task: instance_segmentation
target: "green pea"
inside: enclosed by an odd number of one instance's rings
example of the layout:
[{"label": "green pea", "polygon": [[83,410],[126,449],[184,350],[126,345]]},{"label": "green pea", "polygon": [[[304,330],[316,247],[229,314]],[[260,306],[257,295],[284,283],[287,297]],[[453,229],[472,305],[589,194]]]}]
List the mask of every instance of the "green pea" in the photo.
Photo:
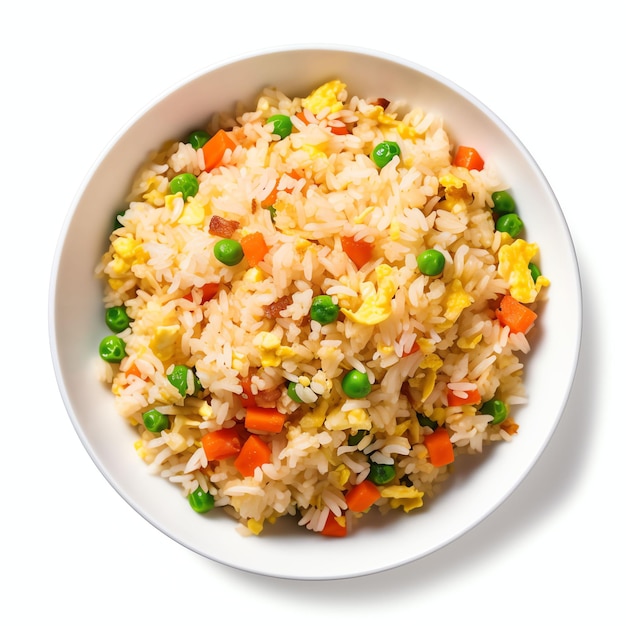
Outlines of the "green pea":
[{"label": "green pea", "polygon": [[499,424],[505,420],[508,414],[508,410],[507,406],[502,400],[492,399],[483,404],[480,410],[480,413],[493,416],[492,424]]},{"label": "green pea", "polygon": [[131,321],[124,307],[122,306],[116,306],[105,309],[105,322],[110,329],[115,332],[118,333],[129,327]]},{"label": "green pea", "polygon": [[507,191],[503,190],[501,191],[497,191],[492,194],[492,198],[494,205],[493,210],[499,214],[504,214],[515,213],[517,209],[516,204],[512,196]]},{"label": "green pea", "polygon": [[225,265],[230,266],[235,266],[242,260],[244,255],[242,246],[239,242],[232,239],[225,238],[218,241],[214,247],[214,255],[216,259]]},{"label": "green pea", "polygon": [[152,409],[142,414],[143,422],[147,430],[154,433],[160,432],[169,426],[169,418],[165,415],[156,409]]},{"label": "green pea", "polygon": [[334,303],[332,297],[327,295],[320,295],[313,298],[310,313],[311,319],[323,325],[329,324],[337,320],[339,314],[340,308],[337,304]]},{"label": "green pea", "polygon": [[202,147],[211,137],[209,133],[205,131],[201,130],[194,131],[188,136],[187,141],[196,150]]},{"label": "green pea", "polygon": [[524,225],[520,217],[514,213],[508,213],[510,214],[505,214],[498,218],[496,225],[496,230],[507,233],[514,238],[520,234],[524,226]]},{"label": "green pea", "polygon": [[362,429],[354,433],[349,435],[347,441],[348,445],[353,446],[358,445],[368,432],[367,430]]},{"label": "green pea", "polygon": [[381,168],[388,164],[392,160],[394,156],[400,155],[400,147],[396,142],[390,141],[383,141],[375,146],[370,156],[375,165]]},{"label": "green pea", "polygon": [[542,274],[540,268],[535,264],[531,262],[530,262],[528,266],[529,271],[530,269],[531,277],[535,283]]},{"label": "green pea", "polygon": [[214,497],[209,493],[205,492],[202,488],[198,487],[195,491],[189,494],[188,500],[192,509],[198,513],[206,513],[214,508]]},{"label": "green pea", "polygon": [[438,423],[436,421],[432,420],[424,415],[416,412],[416,416],[421,427],[428,427],[434,430],[438,427]]},{"label": "green pea", "polygon": [[419,270],[424,274],[428,276],[435,276],[442,273],[445,265],[445,257],[441,251],[434,249],[428,249],[418,255],[417,260]]},{"label": "green pea", "polygon": [[265,208],[270,212],[270,216],[272,223],[275,223],[276,213],[276,208],[272,205],[268,207]]},{"label": "green pea", "polygon": [[175,194],[176,193],[181,192],[184,200],[188,198],[196,195],[199,189],[199,183],[197,177],[191,173],[187,172],[175,176],[170,182],[170,191]]},{"label": "green pea", "polygon": [[198,377],[194,375],[194,388],[191,390],[188,389],[188,373],[191,368],[181,364],[175,365],[171,372],[167,376],[169,381],[179,392],[181,396],[191,395],[198,392],[201,387]]},{"label": "green pea", "polygon": [[289,116],[281,114],[275,114],[277,115],[270,116],[267,121],[269,123],[273,123],[273,134],[279,135],[281,139],[283,139],[292,133],[293,125]]},{"label": "green pea", "polygon": [[370,471],[367,478],[377,485],[383,485],[389,483],[395,478],[396,472],[394,465],[386,464],[370,463]]},{"label": "green pea", "polygon": [[342,389],[347,396],[351,398],[362,398],[368,395],[372,389],[367,374],[354,369],[345,374],[342,380]]},{"label": "green pea", "polygon": [[99,345],[99,353],[102,359],[110,363],[119,363],[126,355],[126,345],[123,339],[115,335],[104,337]]},{"label": "green pea", "polygon": [[298,403],[302,403],[303,401],[298,395],[296,391],[296,384],[298,384],[293,381],[290,381],[287,388],[287,393],[290,398],[294,401]]}]

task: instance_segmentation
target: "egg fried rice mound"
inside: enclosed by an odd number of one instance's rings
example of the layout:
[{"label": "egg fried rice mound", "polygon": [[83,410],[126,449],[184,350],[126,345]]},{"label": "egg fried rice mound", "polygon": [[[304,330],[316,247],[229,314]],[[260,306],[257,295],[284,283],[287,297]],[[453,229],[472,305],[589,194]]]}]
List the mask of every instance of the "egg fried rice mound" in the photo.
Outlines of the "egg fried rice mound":
[{"label": "egg fried rice mound", "polygon": [[[220,508],[234,517],[242,534],[260,534],[266,523],[288,515],[311,531],[341,536],[352,531],[370,509],[417,511],[451,472],[460,453],[480,453],[488,442],[512,440],[517,431],[514,407],[525,402],[522,357],[531,350],[527,334],[546,278],[530,270],[538,260],[538,246],[496,228],[493,193],[506,189],[489,157],[472,169],[458,162],[441,118],[388,100],[350,96],[346,85],[335,79],[304,96],[292,98],[270,87],[259,95],[255,109],[215,114],[203,129],[211,138],[172,141],[151,155],[138,173],[96,274],[103,279],[105,308],[125,312],[130,324],[111,332],[123,349],[118,358],[102,358],[100,375],[114,394],[117,412],[137,429],[136,451],[154,473],[178,485],[198,513]],[[502,311],[504,297],[522,306],[531,322],[520,330]],[[418,261],[426,250],[443,266],[422,268]]]}]

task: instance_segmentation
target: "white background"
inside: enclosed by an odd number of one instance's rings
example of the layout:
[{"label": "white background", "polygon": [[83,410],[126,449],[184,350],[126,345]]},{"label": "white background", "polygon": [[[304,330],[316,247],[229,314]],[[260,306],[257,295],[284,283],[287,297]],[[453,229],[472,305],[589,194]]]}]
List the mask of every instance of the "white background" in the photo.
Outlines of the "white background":
[{"label": "white background", "polygon": [[[570,623],[593,619],[595,623],[617,624],[623,616],[623,563],[625,548],[623,425],[625,421],[622,353],[624,324],[622,264],[626,181],[624,175],[625,103],[622,88],[626,50],[616,3],[608,2],[398,1],[204,2],[60,2],[15,2],[0,15],[0,194],[4,239],[0,248],[2,287],[0,362],[4,407],[0,414],[0,474],[3,486],[0,519],[0,622],[7,625],[57,622],[68,624],[164,624],[197,623],[268,624],[389,623],[458,624],[468,616],[485,624]],[[503,119],[533,154],[559,199],[577,250],[584,293],[584,321],[581,360],[570,401],[550,445],[519,489],[484,522],[449,546],[414,563],[384,573],[348,580],[311,582],[278,580],[240,572],[201,558],[161,534],[126,504],[102,477],[79,442],[60,399],[50,360],[47,321],[49,272],[62,222],[85,175],[117,131],[155,96],[205,66],[255,49],[294,43],[331,43],[376,48],[429,67],[470,91]]]}]

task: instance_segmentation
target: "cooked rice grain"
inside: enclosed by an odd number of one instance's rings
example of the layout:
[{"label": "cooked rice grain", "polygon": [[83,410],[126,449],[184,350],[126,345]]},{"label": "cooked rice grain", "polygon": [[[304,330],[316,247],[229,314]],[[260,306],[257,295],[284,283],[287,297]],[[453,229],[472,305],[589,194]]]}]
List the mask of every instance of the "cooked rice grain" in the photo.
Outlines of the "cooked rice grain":
[{"label": "cooked rice grain", "polygon": [[[481,452],[489,442],[510,441],[517,430],[513,409],[525,401],[522,356],[530,352],[529,338],[502,325],[494,315],[499,298],[509,292],[516,275],[499,273],[498,253],[512,238],[495,230],[491,193],[506,188],[488,154],[481,172],[453,165],[453,150],[442,119],[431,113],[392,102],[386,107],[349,93],[337,80],[301,99],[268,88],[259,96],[255,110],[215,113],[206,127],[212,133],[224,128],[234,143],[215,168],[205,172],[204,152],[179,139],[152,153],[135,178],[125,211],[97,270],[105,285],[104,306],[124,306],[133,322],[120,336],[126,343],[126,357],[118,364],[100,363],[98,375],[112,389],[118,413],[138,430],[137,451],[152,472],[179,486],[185,496],[197,489],[211,492],[218,507],[238,520],[241,534],[259,534],[265,522],[292,515],[309,530],[323,532],[329,516],[341,518],[349,533],[360,516],[347,510],[346,493],[369,476],[371,462],[394,467],[395,474],[375,506],[384,512],[396,507],[408,511],[420,506],[422,496],[432,497],[452,467],[432,465],[425,441],[434,428],[446,428],[456,454]],[[234,427],[242,444],[246,437],[245,418],[249,401],[285,415],[280,433],[255,431],[268,446],[271,460],[244,477],[235,465],[235,456],[208,461],[201,439],[208,433]],[[220,237],[208,231],[212,215],[237,223],[234,239],[261,232],[269,251],[255,267],[245,260],[231,267],[218,261],[212,252]],[[340,380],[351,368],[366,374],[373,388],[365,398],[346,398]],[[310,317],[313,298],[326,293],[341,310],[336,321],[324,325]],[[417,256],[425,249],[438,249],[446,259],[442,275],[428,276],[418,271]],[[186,199],[170,190],[170,181],[181,172],[198,176],[199,192]],[[187,389],[199,382],[200,391],[183,397],[167,378],[174,365],[188,366]],[[380,141],[396,141],[401,153],[380,169],[369,156]],[[371,259],[359,268],[344,250],[346,238],[373,246]],[[483,402],[495,397],[506,403],[511,415],[499,425],[480,410]],[[153,407],[169,418],[169,426],[159,434],[146,430],[142,414]],[[276,113],[291,117],[293,132],[281,140],[267,119]],[[481,401],[448,407],[449,392],[468,399],[478,391]],[[219,284],[216,295],[202,297],[202,287]],[[295,385],[295,398],[286,391],[290,382]]]}]

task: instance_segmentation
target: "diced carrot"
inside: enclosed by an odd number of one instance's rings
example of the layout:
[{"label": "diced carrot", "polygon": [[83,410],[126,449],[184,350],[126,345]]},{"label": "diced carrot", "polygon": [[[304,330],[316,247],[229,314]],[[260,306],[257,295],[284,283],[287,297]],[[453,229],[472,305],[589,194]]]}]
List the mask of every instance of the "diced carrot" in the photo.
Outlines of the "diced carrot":
[{"label": "diced carrot", "polygon": [[296,113],[296,117],[306,124],[308,125],[310,123],[306,115],[305,111],[298,111],[300,112]]},{"label": "diced carrot", "polygon": [[465,391],[463,393],[465,397],[458,395],[453,389],[448,389],[447,394],[447,398],[448,406],[458,406],[474,404],[479,404],[481,401],[481,395],[477,389],[473,389]]},{"label": "diced carrot", "polygon": [[278,186],[276,183],[273,188],[266,198],[261,201],[261,208],[268,208],[271,206],[273,206],[277,199],[278,190]]},{"label": "diced carrot", "polygon": [[[201,291],[201,298],[200,303],[203,304],[212,299],[217,293],[220,287],[220,283],[206,283],[199,288]],[[184,298],[190,301],[193,301],[193,290],[184,296]]]},{"label": "diced carrot", "polygon": [[404,349],[402,356],[405,357],[414,354],[420,350],[420,346],[418,342],[416,341],[409,347]]},{"label": "diced carrot", "polygon": [[241,441],[235,428],[227,428],[216,431],[208,432],[202,437],[201,441],[206,457],[208,461],[215,461],[231,457],[237,455],[241,449]]},{"label": "diced carrot", "polygon": [[368,480],[364,480],[350,489],[347,493],[345,497],[348,509],[354,512],[364,512],[374,504],[380,497],[380,493],[376,485],[372,482]]},{"label": "diced carrot", "polygon": [[347,534],[347,525],[345,516],[335,516],[331,511],[321,532],[322,535],[332,537],[345,537]]},{"label": "diced carrot", "polygon": [[142,378],[141,372],[135,363],[132,363],[130,367],[125,371],[126,378],[131,377],[129,376],[134,376],[138,378]]},{"label": "diced carrot", "polygon": [[271,433],[278,433],[283,429],[285,418],[285,414],[281,413],[275,408],[268,408],[255,406],[247,407],[245,419],[245,426],[247,430],[261,431]]},{"label": "diced carrot", "polygon": [[454,461],[454,453],[453,446],[447,429],[443,427],[439,427],[430,434],[424,436],[424,443],[428,452],[431,464],[436,467],[441,467],[449,464]]},{"label": "diced carrot", "polygon": [[329,127],[332,134],[339,136],[341,135],[345,135],[349,134],[348,128],[344,122],[338,121],[334,121],[329,123]]},{"label": "diced carrot", "polygon": [[241,238],[240,242],[246,259],[251,266],[254,266],[261,262],[269,250],[262,233],[258,232],[253,232]]},{"label": "diced carrot", "polygon": [[242,385],[243,391],[240,396],[241,403],[244,408],[255,407],[256,403],[252,389],[251,376],[247,376],[240,379],[240,384]]},{"label": "diced carrot", "polygon": [[219,165],[227,149],[235,150],[236,145],[232,138],[227,134],[225,130],[220,129],[201,147],[204,157],[204,167],[205,171],[209,171]]},{"label": "diced carrot", "polygon": [[537,314],[528,307],[507,294],[502,299],[498,308],[495,312],[496,316],[502,325],[508,326],[513,334],[519,332],[526,333],[534,323],[537,318]]},{"label": "diced carrot", "polygon": [[244,477],[253,476],[256,468],[271,461],[271,452],[270,448],[261,438],[253,434],[247,438],[234,462],[234,466]]},{"label": "diced carrot", "polygon": [[484,161],[478,152],[474,148],[466,146],[459,146],[453,161],[453,165],[466,168],[469,170],[482,170],[484,166]]},{"label": "diced carrot", "polygon": [[341,236],[341,244],[344,251],[359,269],[364,265],[371,260],[374,246],[372,243],[362,240],[356,240],[352,237],[348,236]]}]

